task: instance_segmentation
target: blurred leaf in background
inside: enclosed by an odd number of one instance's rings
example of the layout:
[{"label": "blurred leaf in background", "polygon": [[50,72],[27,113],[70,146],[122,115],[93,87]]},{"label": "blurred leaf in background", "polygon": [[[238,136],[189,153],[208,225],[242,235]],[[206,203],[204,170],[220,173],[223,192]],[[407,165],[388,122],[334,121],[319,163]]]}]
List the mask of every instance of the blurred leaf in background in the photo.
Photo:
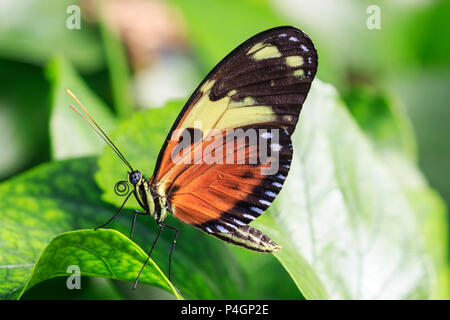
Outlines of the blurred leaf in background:
[{"label": "blurred leaf in background", "polygon": [[51,147],[50,148],[48,121],[51,110],[50,105],[49,85],[44,75],[43,68],[52,56],[59,54],[70,60],[83,72],[94,72],[99,70],[104,66],[102,48],[97,40],[96,32],[87,24],[82,23],[82,30],[70,30],[66,28],[67,8],[74,1],[59,1],[52,3],[45,1],[11,1],[5,0],[0,3],[0,68],[2,75],[0,93],[0,133],[2,149],[2,156],[0,160],[0,179],[3,179],[32,166],[50,159]]},{"label": "blurred leaf in background", "polygon": [[81,110],[74,99],[66,93],[65,89],[69,89],[79,99],[82,104],[87,106],[90,113],[95,117],[96,121],[102,125],[102,129],[107,133],[115,126],[115,119],[112,113],[109,109],[85,84],[79,77],[68,61],[61,57],[52,60],[47,69],[47,75],[52,85],[52,107],[50,121],[50,135],[52,146],[52,157],[55,159],[64,159],[72,157],[77,157],[96,154],[100,153],[104,146],[104,142],[98,136],[98,139],[93,139],[93,132],[87,123],[68,106],[72,105]]},{"label": "blurred leaf in background", "polygon": [[415,163],[417,160],[417,149],[414,132],[410,121],[402,104],[393,97],[379,89],[366,85],[355,85],[351,89],[344,93],[343,97],[352,115],[360,127],[370,139],[374,141],[379,150],[383,153],[387,154],[391,152],[396,152],[401,153],[410,160]]},{"label": "blurred leaf in background", "polygon": [[241,43],[255,34],[269,28],[285,24],[287,23],[277,15],[266,0],[258,1],[246,0],[210,1],[206,3],[200,0],[169,0],[180,9],[188,24],[188,32],[190,40],[198,54],[203,76],[227,54]]},{"label": "blurred leaf in background", "polygon": [[10,176],[24,169],[45,161],[49,160],[49,136],[47,123],[50,111],[48,105],[47,94],[49,87],[40,69],[31,65],[0,59],[0,69],[2,73],[0,80],[0,145],[2,149],[0,160],[0,180]]},{"label": "blurred leaf in background", "polygon": [[48,60],[56,54],[62,55],[75,64],[78,69],[85,71],[96,71],[104,65],[101,44],[97,41],[94,31],[84,22],[79,30],[71,30],[66,27],[66,21],[69,16],[66,9],[75,2],[64,0],[53,2],[41,0],[31,2],[26,0],[3,0],[1,4],[0,17],[0,55],[6,58],[30,63],[42,66],[47,64]]}]

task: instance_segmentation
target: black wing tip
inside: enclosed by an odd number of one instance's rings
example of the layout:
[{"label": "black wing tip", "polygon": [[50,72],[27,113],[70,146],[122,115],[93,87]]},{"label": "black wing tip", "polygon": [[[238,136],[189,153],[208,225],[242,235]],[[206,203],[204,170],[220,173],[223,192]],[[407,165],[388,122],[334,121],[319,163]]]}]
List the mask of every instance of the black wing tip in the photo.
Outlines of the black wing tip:
[{"label": "black wing tip", "polygon": [[268,33],[283,31],[294,31],[298,33],[300,33],[307,38],[311,40],[309,36],[300,28],[296,26],[290,25],[281,25],[283,26],[278,26],[267,29],[264,30],[256,34],[250,38],[257,37],[265,34]]},{"label": "black wing tip", "polygon": [[317,54],[317,50],[312,40],[303,30],[296,26],[290,25],[285,25],[281,26],[277,26],[272,28],[266,29],[253,36],[243,43],[244,44],[257,37],[263,36],[270,33],[277,32],[281,32],[286,31],[286,32],[290,31],[292,32],[293,31],[301,35],[309,42],[310,42],[310,45],[313,50],[317,60],[318,60]]}]

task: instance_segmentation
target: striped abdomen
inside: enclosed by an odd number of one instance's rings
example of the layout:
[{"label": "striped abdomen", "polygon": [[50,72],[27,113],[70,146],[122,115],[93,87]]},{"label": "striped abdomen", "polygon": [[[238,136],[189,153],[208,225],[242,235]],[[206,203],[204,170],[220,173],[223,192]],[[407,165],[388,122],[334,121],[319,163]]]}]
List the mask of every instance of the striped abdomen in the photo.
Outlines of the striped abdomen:
[{"label": "striped abdomen", "polygon": [[280,249],[281,247],[273,241],[266,235],[260,231],[247,225],[238,228],[231,233],[218,233],[212,234],[215,236],[225,241],[254,251],[263,252],[274,252]]}]

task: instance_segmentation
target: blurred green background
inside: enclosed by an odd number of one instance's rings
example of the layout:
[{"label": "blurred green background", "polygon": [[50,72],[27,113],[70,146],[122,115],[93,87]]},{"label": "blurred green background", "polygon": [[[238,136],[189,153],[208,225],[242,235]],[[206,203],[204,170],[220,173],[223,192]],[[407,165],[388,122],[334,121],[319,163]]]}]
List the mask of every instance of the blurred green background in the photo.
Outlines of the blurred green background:
[{"label": "blurred green background", "polygon": [[[81,156],[98,154],[103,142],[85,128],[85,146],[72,144],[71,132],[78,125],[67,120],[75,115],[66,115],[67,104],[62,83],[69,84],[73,92],[85,92],[83,103],[99,118],[108,133],[121,121],[144,109],[159,107],[174,99],[185,100],[211,68],[236,46],[251,36],[265,29],[281,25],[294,25],[306,32],[315,43],[319,57],[318,78],[335,86],[361,129],[382,146],[382,150],[388,158],[397,149],[404,151],[418,166],[428,182],[442,197],[448,206],[450,202],[450,110],[449,106],[450,96],[450,1],[330,1],[276,0],[271,1],[245,0],[170,0],[50,1],[2,0],[0,6],[0,146],[0,179],[4,182],[42,163]],[[65,279],[56,278],[39,284],[27,292],[23,298],[75,298],[86,299],[119,298],[167,298],[168,294],[150,286],[131,293],[122,282],[98,278],[83,278],[84,291],[69,291],[64,288]],[[380,11],[380,29],[370,29],[366,24],[373,12],[366,9],[375,3]],[[72,5],[80,7],[80,28],[70,29],[76,22]],[[290,284],[279,298],[292,298]],[[448,237],[439,240],[448,244]],[[105,106],[98,109],[94,105]]]}]

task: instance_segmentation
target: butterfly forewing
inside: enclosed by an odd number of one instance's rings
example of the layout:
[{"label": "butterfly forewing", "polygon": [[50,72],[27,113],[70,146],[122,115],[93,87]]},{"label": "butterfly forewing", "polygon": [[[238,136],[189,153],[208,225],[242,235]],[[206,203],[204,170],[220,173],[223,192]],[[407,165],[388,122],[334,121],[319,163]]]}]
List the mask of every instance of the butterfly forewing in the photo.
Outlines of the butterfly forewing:
[{"label": "butterfly forewing", "polygon": [[[213,69],[196,90],[186,104],[176,121],[160,153],[154,175],[150,182],[160,196],[168,198],[169,208],[176,217],[224,240],[258,251],[274,251],[279,247],[259,231],[247,225],[266,210],[280,191],[289,170],[292,157],[291,135],[295,128],[302,105],[306,98],[317,69],[317,53],[311,40],[301,31],[292,27],[279,27],[261,33],[251,38],[234,50]],[[186,132],[191,140],[180,143]],[[179,145],[183,145],[183,155],[178,155]],[[268,154],[264,162],[261,156],[263,150]],[[216,151],[223,145],[222,153]],[[243,137],[237,134],[239,129]]]}]

